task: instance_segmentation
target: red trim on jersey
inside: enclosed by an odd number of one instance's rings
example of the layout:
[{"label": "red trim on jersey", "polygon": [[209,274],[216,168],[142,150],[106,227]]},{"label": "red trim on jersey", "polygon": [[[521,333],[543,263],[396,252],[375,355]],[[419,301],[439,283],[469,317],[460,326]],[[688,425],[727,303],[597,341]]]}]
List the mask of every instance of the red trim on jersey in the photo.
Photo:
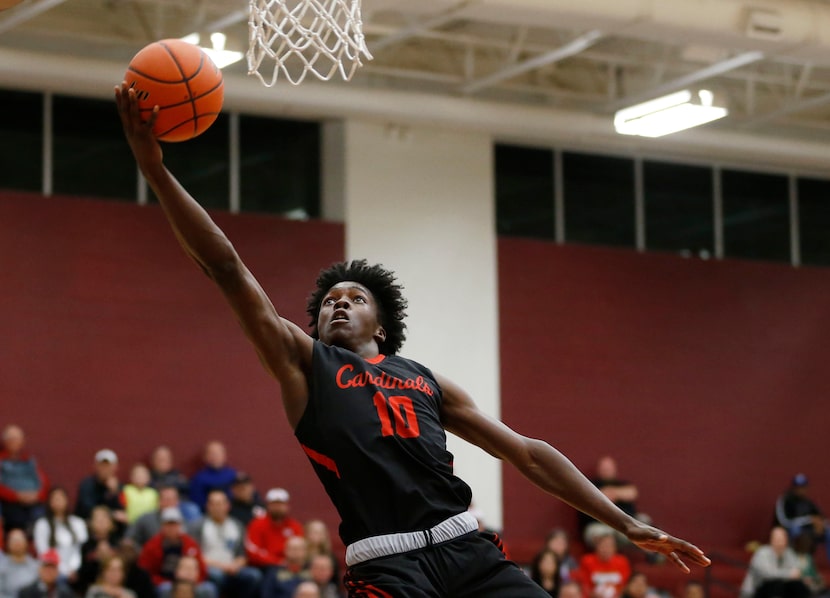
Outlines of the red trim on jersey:
[{"label": "red trim on jersey", "polygon": [[349,591],[349,595],[358,598],[393,598],[392,595],[380,589],[375,586],[362,581],[357,581],[357,582],[349,580],[346,583],[347,590]]},{"label": "red trim on jersey", "polygon": [[378,354],[378,355],[372,358],[365,359],[366,362],[374,365],[379,363],[385,359],[385,355],[383,354]]},{"label": "red trim on jersey", "polygon": [[310,459],[329,470],[335,473],[338,479],[340,478],[340,473],[334,460],[302,444],[300,445]]}]

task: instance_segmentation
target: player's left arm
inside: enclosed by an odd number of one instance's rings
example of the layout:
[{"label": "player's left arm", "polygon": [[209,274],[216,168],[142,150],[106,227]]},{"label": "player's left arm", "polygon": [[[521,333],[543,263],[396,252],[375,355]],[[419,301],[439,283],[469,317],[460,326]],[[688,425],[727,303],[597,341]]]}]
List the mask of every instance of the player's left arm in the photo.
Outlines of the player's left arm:
[{"label": "player's left arm", "polygon": [[567,457],[546,442],[519,434],[506,425],[481,411],[466,391],[445,377],[436,374],[443,396],[441,417],[446,430],[479,447],[495,457],[511,463],[527,478],[541,489],[581,511],[623,533],[633,542],[643,549],[662,553],[688,573],[688,568],[683,561],[683,557],[705,567],[711,562],[698,547],[632,518],[617,507],[584,476]]}]

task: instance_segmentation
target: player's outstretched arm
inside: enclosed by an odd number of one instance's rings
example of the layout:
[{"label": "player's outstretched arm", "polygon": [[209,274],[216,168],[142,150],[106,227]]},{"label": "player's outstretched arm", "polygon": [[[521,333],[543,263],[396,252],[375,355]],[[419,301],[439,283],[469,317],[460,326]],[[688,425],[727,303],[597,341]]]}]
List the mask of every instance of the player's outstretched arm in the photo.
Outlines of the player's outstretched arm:
[{"label": "player's outstretched arm", "polygon": [[115,88],[115,97],[124,133],[138,165],[150,186],[158,197],[168,221],[182,248],[221,289],[233,309],[245,332],[254,345],[264,366],[280,381],[285,406],[291,425],[295,425],[304,409],[307,396],[307,387],[304,374],[310,363],[313,341],[297,326],[281,318],[262,288],[241,260],[230,241],[209,215],[165,167],[161,147],[151,130],[158,112],[153,112],[147,122],[141,119],[136,94],[123,83]]},{"label": "player's outstretched arm", "polygon": [[447,430],[488,452],[495,457],[509,462],[538,487],[581,511],[623,533],[640,548],[664,554],[677,565],[688,572],[684,558],[704,567],[711,563],[699,548],[634,519],[618,508],[579,471],[568,458],[545,442],[520,435],[503,423],[483,413],[464,390],[443,376],[436,376],[443,393],[442,418]]}]

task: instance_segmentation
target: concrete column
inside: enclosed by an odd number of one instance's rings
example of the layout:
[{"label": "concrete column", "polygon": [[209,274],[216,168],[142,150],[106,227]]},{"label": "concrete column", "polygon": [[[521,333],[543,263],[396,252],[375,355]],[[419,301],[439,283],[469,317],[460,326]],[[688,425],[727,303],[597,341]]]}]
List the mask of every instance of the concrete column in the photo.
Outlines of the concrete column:
[{"label": "concrete column", "polygon": [[[409,303],[407,340],[401,353],[452,379],[470,393],[481,409],[495,417],[499,417],[499,389],[497,271],[492,145],[489,135],[423,127],[408,127],[351,120],[338,125],[326,125],[324,155],[339,155],[335,168],[325,174],[325,213],[338,214],[337,197],[341,200],[346,226],[346,256],[383,264],[397,273]],[[475,506],[483,511],[488,526],[502,527],[501,464],[478,448],[449,435],[449,447],[455,456],[455,472],[473,488]]]}]

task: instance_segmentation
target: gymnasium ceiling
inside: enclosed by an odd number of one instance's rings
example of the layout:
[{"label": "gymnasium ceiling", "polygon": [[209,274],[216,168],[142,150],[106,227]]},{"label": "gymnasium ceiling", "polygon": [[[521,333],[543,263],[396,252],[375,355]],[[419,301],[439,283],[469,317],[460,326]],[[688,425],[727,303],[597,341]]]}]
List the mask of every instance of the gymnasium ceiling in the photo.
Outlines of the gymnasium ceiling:
[{"label": "gymnasium ceiling", "polygon": [[[614,141],[610,125],[615,109],[685,88],[708,88],[727,102],[731,116],[686,135],[695,139],[698,156],[730,149],[735,156],[757,145],[780,146],[782,155],[814,156],[803,164],[793,157],[792,165],[823,172],[830,152],[830,0],[363,0],[364,33],[374,59],[366,63],[349,83],[305,83],[300,87],[340,86],[344,94],[398,92],[423,98],[424,111],[429,109],[428,101],[468,101],[470,106],[498,107],[505,120],[525,112],[560,124],[565,138],[578,126],[598,142],[644,148],[645,141]],[[0,83],[13,82],[16,75],[3,73],[5,66],[21,59],[34,65],[54,57],[105,60],[124,66],[138,49],[157,39],[220,30],[228,35],[227,48],[245,50],[248,42],[246,0],[25,0],[16,7],[0,12]],[[226,69],[226,77],[248,78],[244,61]],[[504,137],[511,137],[509,123],[499,129]]]}]

